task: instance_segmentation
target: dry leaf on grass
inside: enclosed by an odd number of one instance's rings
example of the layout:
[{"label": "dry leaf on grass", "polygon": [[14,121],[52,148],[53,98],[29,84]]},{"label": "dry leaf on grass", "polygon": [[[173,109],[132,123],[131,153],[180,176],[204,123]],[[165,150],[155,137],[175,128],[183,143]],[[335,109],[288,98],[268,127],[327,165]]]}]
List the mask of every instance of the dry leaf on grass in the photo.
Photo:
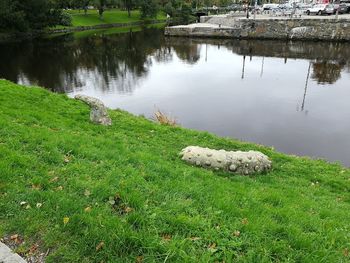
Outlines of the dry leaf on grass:
[{"label": "dry leaf on grass", "polygon": [[52,183],[53,182],[57,182],[59,179],[59,177],[57,176],[53,178],[49,181]]},{"label": "dry leaf on grass", "polygon": [[209,243],[208,250],[213,253],[217,251],[216,247],[217,247],[216,243],[211,243],[210,245]]},{"label": "dry leaf on grass", "polygon": [[163,242],[164,241],[170,241],[172,237],[170,236],[172,235],[166,234],[162,235]]},{"label": "dry leaf on grass", "polygon": [[234,236],[239,237],[240,235],[240,231],[239,230],[235,230],[233,233]]},{"label": "dry leaf on grass", "polygon": [[137,256],[136,259],[136,263],[142,263],[144,258],[143,256]]},{"label": "dry leaf on grass", "polygon": [[96,251],[98,251],[102,249],[104,247],[105,243],[103,241],[99,243],[96,247]]},{"label": "dry leaf on grass", "polygon": [[247,218],[243,218],[241,222],[243,225],[247,225],[249,223]]}]

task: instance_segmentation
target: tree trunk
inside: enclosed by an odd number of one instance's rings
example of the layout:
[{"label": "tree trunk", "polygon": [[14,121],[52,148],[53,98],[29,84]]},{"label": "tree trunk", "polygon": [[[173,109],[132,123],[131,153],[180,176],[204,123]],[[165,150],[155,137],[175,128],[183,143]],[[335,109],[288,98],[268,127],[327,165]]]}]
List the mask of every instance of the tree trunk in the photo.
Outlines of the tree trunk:
[{"label": "tree trunk", "polygon": [[101,7],[99,9],[99,17],[101,21],[103,19],[103,15],[104,9],[105,8]]}]

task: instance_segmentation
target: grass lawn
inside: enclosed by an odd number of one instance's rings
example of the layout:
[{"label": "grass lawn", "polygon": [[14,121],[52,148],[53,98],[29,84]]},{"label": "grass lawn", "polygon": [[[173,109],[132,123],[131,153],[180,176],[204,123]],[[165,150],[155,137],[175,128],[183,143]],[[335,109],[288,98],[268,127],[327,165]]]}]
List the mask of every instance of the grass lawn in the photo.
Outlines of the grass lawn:
[{"label": "grass lawn", "polygon": [[[83,11],[74,10],[66,11],[72,15],[72,23],[74,27],[81,26],[91,26],[103,24],[122,23],[127,23],[141,21],[140,13],[137,9],[131,12],[131,17],[128,17],[127,11],[113,9],[111,10],[106,10],[103,15],[103,20],[100,19],[97,10],[89,10],[86,16]],[[158,15],[157,19],[166,19],[164,14],[160,12]]]},{"label": "grass lawn", "polygon": [[[218,137],[208,133],[164,126],[119,110],[109,112],[114,124],[108,128],[89,123],[89,109],[84,103],[70,99],[66,96],[54,94],[40,88],[19,86],[0,79],[0,238],[18,234],[15,239],[18,243],[17,251],[23,255],[37,250],[49,253],[46,262],[278,262],[349,262],[350,238],[350,171],[342,166],[322,161],[284,155],[269,148]],[[247,177],[212,171],[190,166],[182,162],[178,156],[179,151],[189,145],[207,146],[218,149],[243,150],[253,149],[262,151],[273,160],[273,171],[267,174]]]}]

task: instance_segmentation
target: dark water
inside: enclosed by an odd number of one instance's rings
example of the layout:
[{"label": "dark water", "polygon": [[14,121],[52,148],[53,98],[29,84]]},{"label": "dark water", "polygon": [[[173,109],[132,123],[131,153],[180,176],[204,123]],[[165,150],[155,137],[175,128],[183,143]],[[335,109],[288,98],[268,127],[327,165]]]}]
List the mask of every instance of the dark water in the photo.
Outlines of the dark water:
[{"label": "dark water", "polygon": [[106,35],[99,33],[83,38],[68,35],[47,39],[0,45],[0,78],[5,78],[19,83],[40,85],[57,92],[65,92],[72,96],[78,93],[86,94],[100,98],[111,108],[121,108],[136,114],[152,116],[156,108],[176,117],[182,126],[213,132],[222,136],[227,136],[271,146],[285,153],[325,158],[332,161],[340,161],[346,165],[350,166],[350,45],[338,43],[292,42],[216,40],[173,38],[164,38],[162,30],[157,29],[147,29],[140,32],[130,32],[122,34]]}]

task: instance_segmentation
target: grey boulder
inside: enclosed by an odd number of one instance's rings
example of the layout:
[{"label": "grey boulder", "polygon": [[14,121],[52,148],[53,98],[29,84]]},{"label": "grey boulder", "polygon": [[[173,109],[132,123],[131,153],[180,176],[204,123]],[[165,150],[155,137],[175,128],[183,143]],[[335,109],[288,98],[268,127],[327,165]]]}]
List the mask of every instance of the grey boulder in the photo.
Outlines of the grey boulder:
[{"label": "grey boulder", "polygon": [[110,118],[108,114],[107,109],[103,103],[103,102],[98,99],[89,96],[83,95],[76,95],[74,98],[78,100],[82,101],[89,105],[91,109],[90,116],[90,120],[95,123],[98,124],[108,126],[112,124],[111,118]]},{"label": "grey boulder", "polygon": [[190,164],[210,169],[218,170],[222,170],[243,175],[250,175],[255,173],[259,173],[263,172],[268,171],[272,168],[272,163],[266,155],[260,152],[256,151],[250,151],[246,152],[240,151],[233,151],[217,150],[195,146],[188,146],[179,153],[183,160]]}]

